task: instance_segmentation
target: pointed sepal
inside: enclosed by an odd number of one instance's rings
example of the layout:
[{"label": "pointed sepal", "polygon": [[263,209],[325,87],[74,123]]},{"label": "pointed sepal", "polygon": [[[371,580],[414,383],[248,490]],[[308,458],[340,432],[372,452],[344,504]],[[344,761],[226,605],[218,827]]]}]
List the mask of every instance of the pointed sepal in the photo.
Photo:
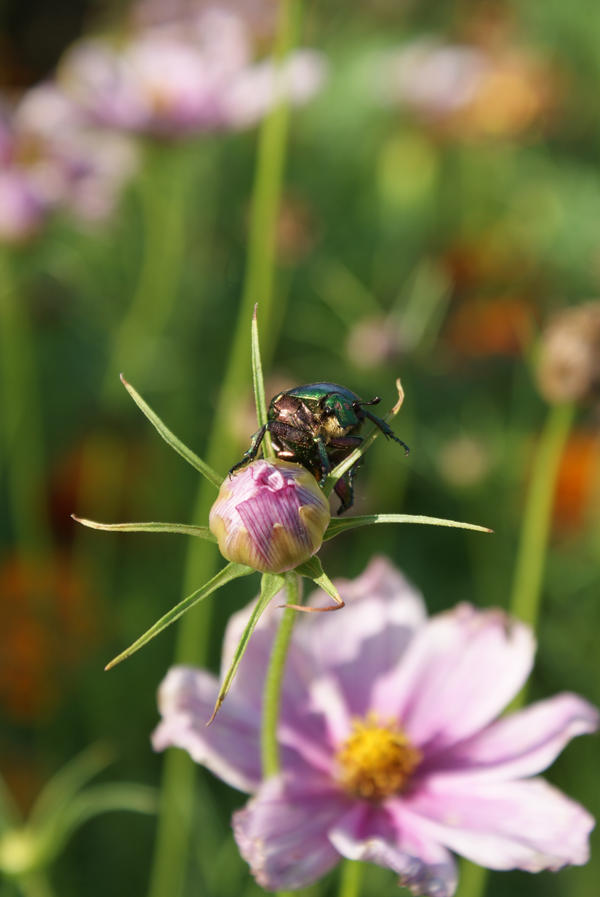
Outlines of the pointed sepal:
[{"label": "pointed sepal", "polygon": [[79,517],[71,513],[71,518],[82,525],[92,529],[111,532],[154,532],[189,535],[216,543],[216,539],[208,527],[196,526],[183,524],[151,521],[147,522],[132,522],[108,524]]},{"label": "pointed sepal", "polygon": [[192,593],[172,608],[131,645],[107,664],[104,670],[109,670],[135,653],[192,607],[204,599],[231,580],[254,573],[253,569],[244,565],[234,563],[230,563],[210,580]]},{"label": "pointed sepal", "polygon": [[324,541],[331,539],[342,533],[355,528],[372,524],[401,523],[449,527],[487,533],[493,533],[492,529],[479,525],[440,518],[418,515],[394,514],[374,514],[370,515],[363,515],[342,519],[331,519],[324,536]]},{"label": "pointed sepal", "polygon": [[123,385],[142,412],[155,428],[164,441],[218,489],[224,479],[179,439],[164,423],[135,389],[121,374],[120,378]]},{"label": "pointed sepal", "polygon": [[301,605],[289,604],[284,606],[298,611],[310,613],[335,611],[343,608],[345,604],[334,584],[324,572],[320,561],[315,555],[306,562],[296,568],[295,572],[312,580],[318,587],[324,591],[332,598],[335,603],[324,607],[309,607]]},{"label": "pointed sepal", "polygon": [[223,680],[214,709],[206,725],[212,723],[222,704],[230,688],[250,638],[260,618],[273,597],[284,588],[285,578],[281,575],[264,573],[261,580],[261,592],[236,648],[232,661]]}]

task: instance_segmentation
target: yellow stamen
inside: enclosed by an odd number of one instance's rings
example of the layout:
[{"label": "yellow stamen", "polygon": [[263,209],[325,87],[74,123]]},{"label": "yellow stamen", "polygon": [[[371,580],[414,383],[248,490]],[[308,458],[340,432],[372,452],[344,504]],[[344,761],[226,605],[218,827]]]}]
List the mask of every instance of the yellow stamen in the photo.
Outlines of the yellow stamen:
[{"label": "yellow stamen", "polygon": [[376,715],[370,712],[365,719],[354,721],[352,732],[338,752],[337,757],[340,783],[344,789],[353,795],[367,800],[378,801],[386,797],[404,790],[412,774],[422,759],[422,753],[412,745],[400,727],[393,723],[381,725]]}]

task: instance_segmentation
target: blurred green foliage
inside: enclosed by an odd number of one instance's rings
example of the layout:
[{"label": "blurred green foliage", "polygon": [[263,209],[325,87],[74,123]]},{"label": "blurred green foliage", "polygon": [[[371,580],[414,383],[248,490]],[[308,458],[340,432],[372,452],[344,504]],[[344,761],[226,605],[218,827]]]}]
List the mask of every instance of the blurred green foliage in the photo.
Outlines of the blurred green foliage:
[{"label": "blurred green foliage", "polygon": [[[294,112],[280,224],[275,316],[279,337],[266,373],[270,394],[293,384],[328,379],[392,405],[395,376],[401,376],[407,397],[395,429],[411,446],[410,457],[380,439],[357,478],[356,513],[401,511],[475,521],[495,528],[493,537],[435,528],[380,527],[349,533],[322,549],[329,575],[354,577],[374,552],[388,554],[422,590],[432,613],[462,601],[507,607],[532,451],[546,412],[532,374],[534,336],[553,310],[598,296],[600,276],[600,123],[598,113],[600,14],[591,0],[482,7],[475,3],[378,3],[306,4],[303,42],[323,50],[332,63],[329,84],[307,108]],[[97,519],[190,520],[197,476],[158,439],[122,390],[102,385],[115,338],[136,285],[144,251],[141,193],[148,176],[184,178],[181,276],[171,275],[172,305],[149,364],[138,363],[135,333],[125,348],[122,369],[176,433],[202,455],[235,323],[243,279],[256,132],[208,137],[179,148],[162,146],[129,190],[109,225],[79,230],[67,219],[54,220],[37,242],[12,252],[10,262],[33,334],[43,456],[42,504],[48,510],[60,571],[38,587],[15,570],[15,531],[10,514],[2,514],[2,625],[0,629],[0,769],[16,801],[26,811],[48,777],[82,747],[103,739],[117,752],[109,778],[157,785],[161,763],[148,744],[156,720],[155,691],[173,657],[173,631],[166,632],[129,661],[106,675],[101,667],[180,598],[185,539],[172,536],[98,534],[76,530],[68,516],[72,511]],[[540,55],[556,77],[548,115],[519,131],[491,136],[433,128],[417,116],[379,102],[373,74],[377,54],[429,32],[451,41],[471,40],[488,15],[501,21],[503,46]],[[600,627],[600,544],[598,411],[581,408],[560,476],[546,573],[532,698],[570,689],[600,703],[597,644]],[[121,814],[95,819],[75,835],[51,872],[57,896],[144,894],[153,842],[153,818]],[[199,779],[191,893],[217,897],[263,893],[250,879],[229,832],[229,814],[246,799],[204,773]],[[489,896],[597,897],[600,874],[600,845],[596,836],[590,865],[553,874],[500,873],[490,877]],[[548,777],[598,816],[600,812],[597,741],[585,739],[570,746]],[[252,580],[240,580],[218,593],[211,659],[216,669],[225,621],[249,599]],[[242,452],[253,430],[250,369],[247,392],[230,410]],[[364,895],[397,893],[391,873],[369,867]],[[23,645],[18,683],[6,668],[7,639]],[[59,617],[30,596],[37,587],[65,606]],[[167,178],[153,214],[166,216],[171,187]],[[7,476],[3,464],[0,503],[9,508]],[[13,885],[3,882],[0,897],[13,897]],[[334,892],[332,875],[317,893]]]}]

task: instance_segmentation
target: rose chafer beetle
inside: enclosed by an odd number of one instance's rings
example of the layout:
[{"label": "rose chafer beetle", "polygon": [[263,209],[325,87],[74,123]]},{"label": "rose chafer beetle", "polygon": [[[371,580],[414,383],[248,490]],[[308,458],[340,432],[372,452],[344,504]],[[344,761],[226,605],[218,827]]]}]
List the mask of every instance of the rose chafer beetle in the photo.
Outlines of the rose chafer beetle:
[{"label": "rose chafer beetle", "polygon": [[[366,402],[347,388],[330,382],[319,382],[299,386],[279,393],[270,402],[266,423],[253,435],[249,449],[244,454],[242,460],[231,468],[230,473],[255,459],[266,432],[270,432],[272,445],[276,455],[280,459],[301,464],[313,474],[319,483],[323,483],[330,471],[362,443],[362,437],[358,434],[366,418],[375,424],[387,438],[393,439],[409,451],[405,443],[397,437],[386,422],[372,413],[367,408],[380,402],[379,396]],[[354,502],[353,479],[358,462],[337,481],[334,489],[341,502],[338,514],[350,508]]]}]

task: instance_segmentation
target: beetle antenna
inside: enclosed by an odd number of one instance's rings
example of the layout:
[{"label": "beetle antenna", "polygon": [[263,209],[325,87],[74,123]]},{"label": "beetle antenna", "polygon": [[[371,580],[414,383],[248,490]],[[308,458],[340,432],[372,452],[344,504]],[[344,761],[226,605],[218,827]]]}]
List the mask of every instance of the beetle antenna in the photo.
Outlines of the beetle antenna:
[{"label": "beetle antenna", "polygon": [[381,397],[376,396],[372,400],[366,401],[361,400],[354,403],[355,406],[371,406],[379,404],[381,401]]}]

